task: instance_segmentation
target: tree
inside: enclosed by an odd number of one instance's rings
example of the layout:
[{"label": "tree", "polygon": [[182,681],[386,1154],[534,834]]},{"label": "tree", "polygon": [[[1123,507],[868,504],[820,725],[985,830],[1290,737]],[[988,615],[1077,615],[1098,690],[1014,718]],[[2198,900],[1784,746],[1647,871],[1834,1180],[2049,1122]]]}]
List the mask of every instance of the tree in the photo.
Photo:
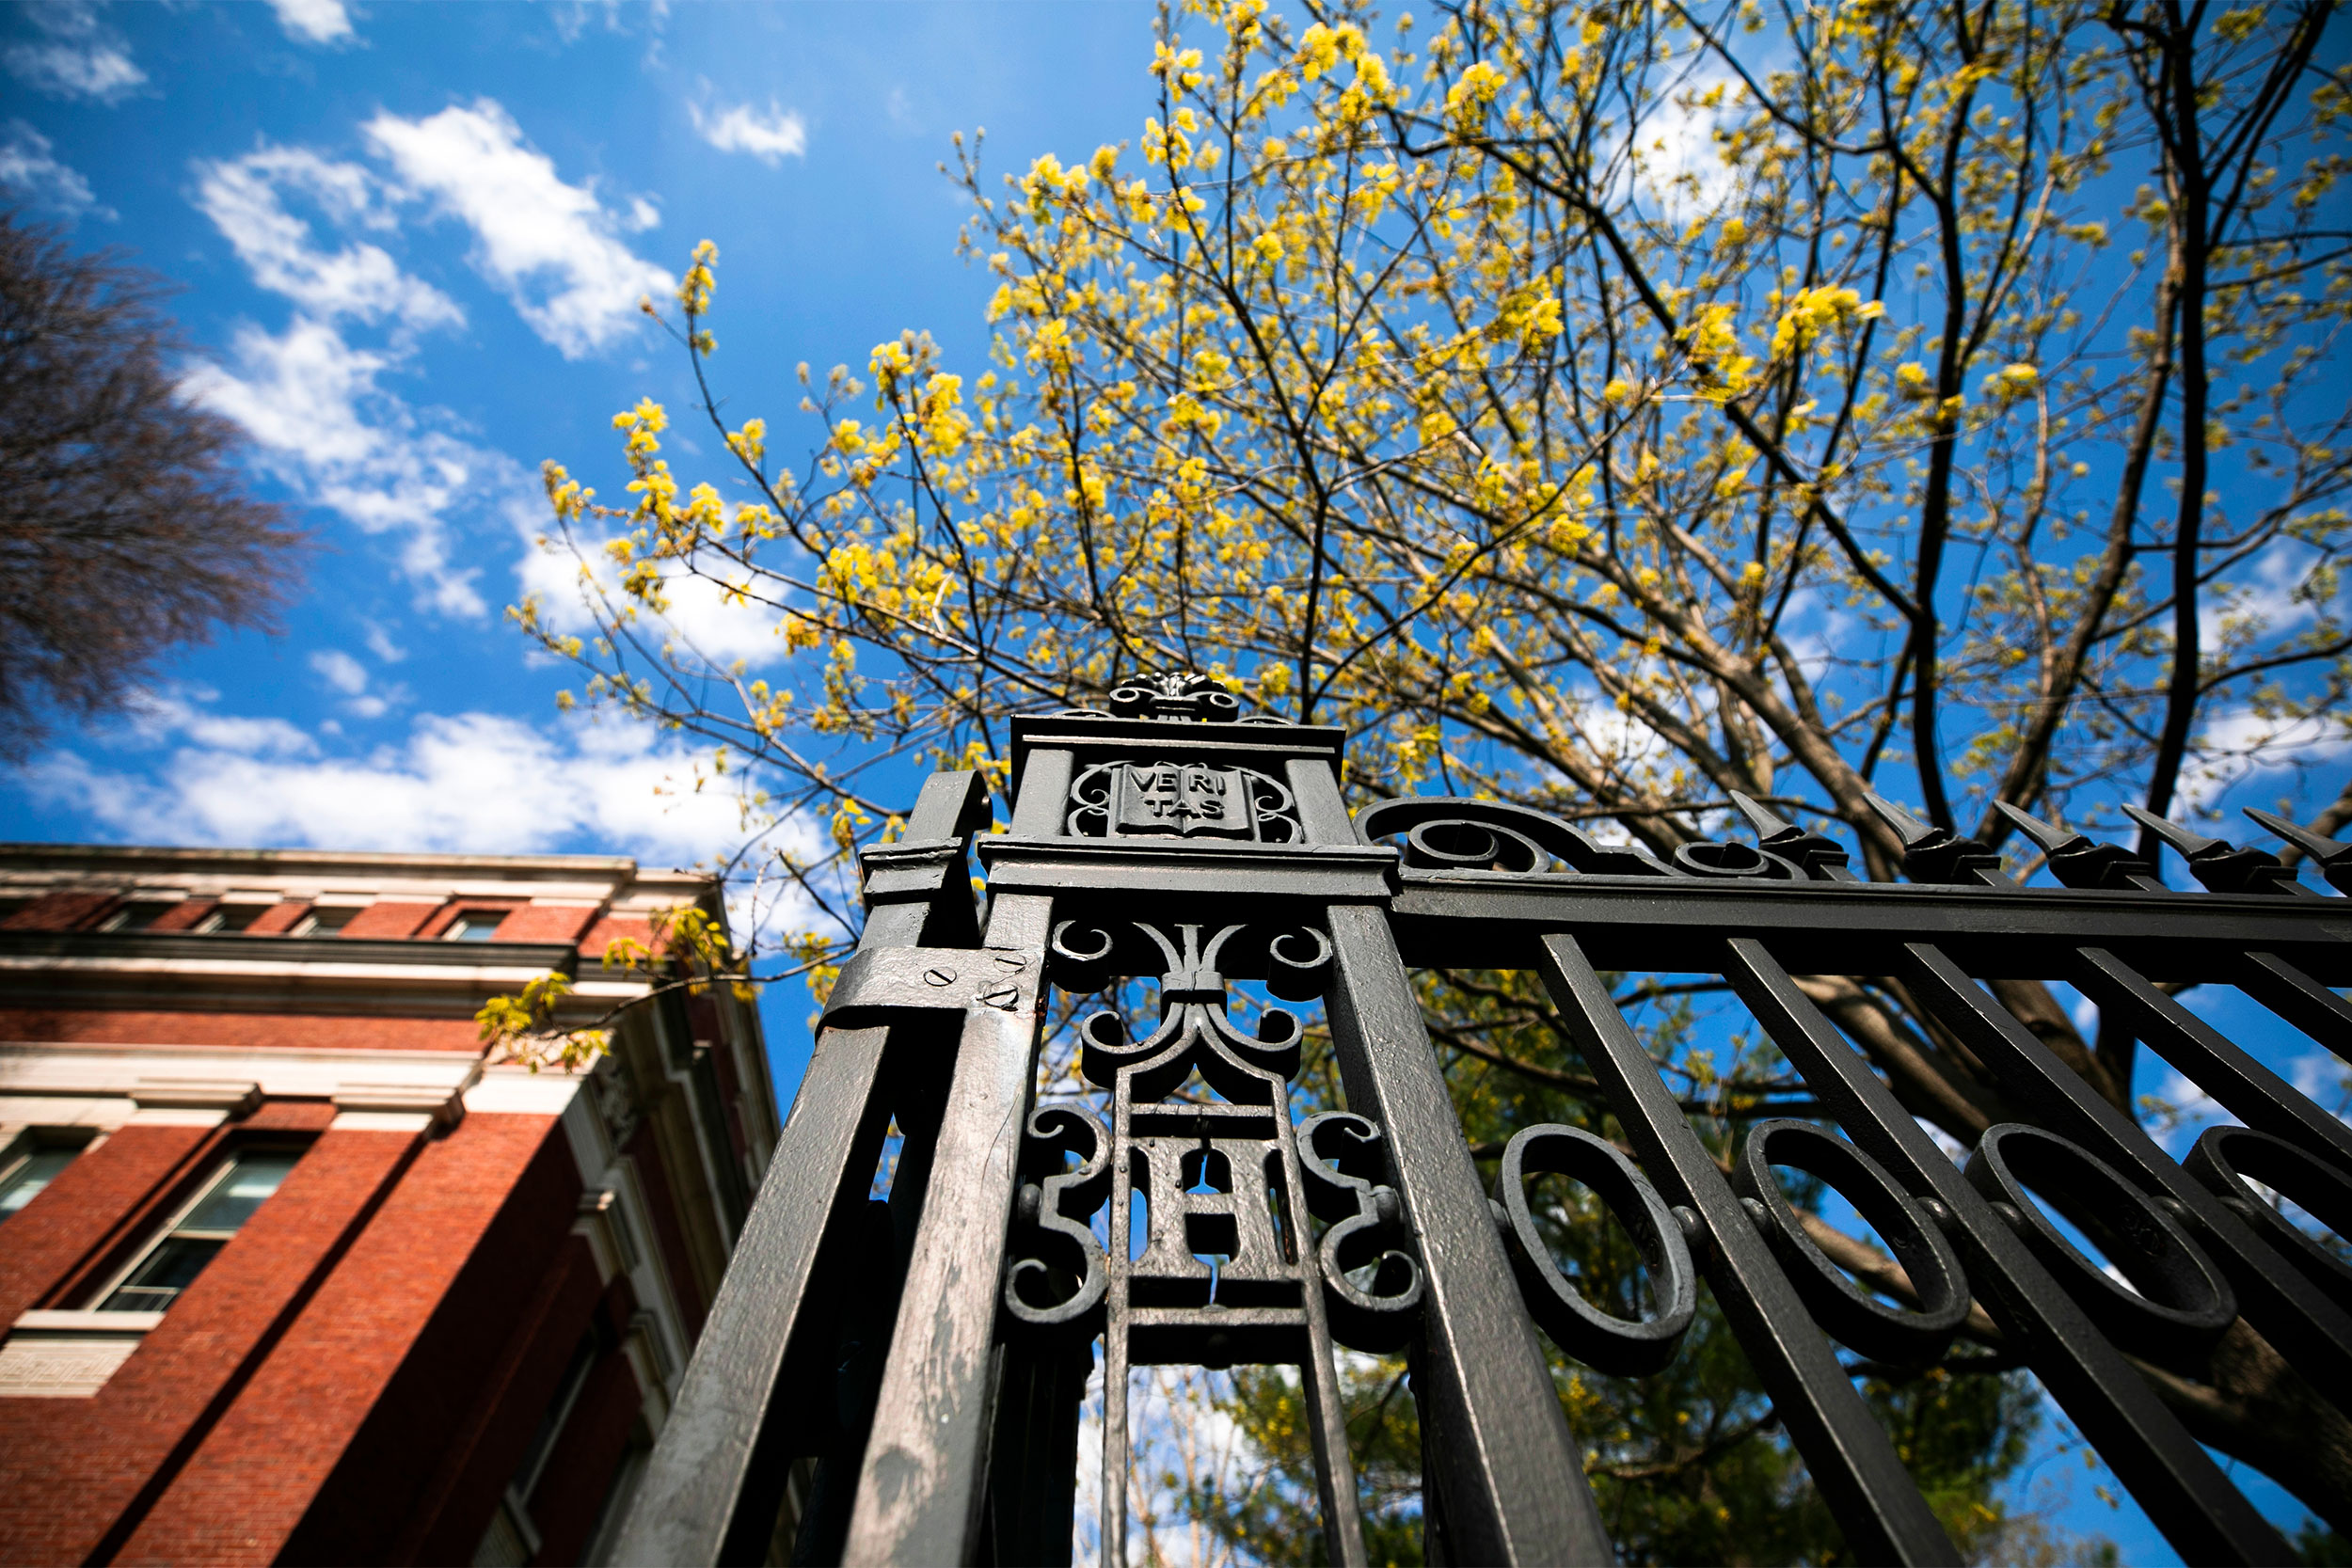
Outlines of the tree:
[{"label": "tree", "polygon": [[[2037,871],[2001,803],[2097,828],[2128,803],[2162,814],[2258,761],[2303,767],[2351,726],[2352,642],[2342,579],[2352,400],[2325,375],[2352,302],[2337,180],[2347,73],[2317,65],[2333,9],[2318,0],[2214,12],[2156,0],[2003,7],[1991,0],[1850,0],[1804,10],[1744,0],[1441,5],[1426,40],[1406,17],[1377,48],[1368,10],[1319,6],[1303,26],[1240,0],[1162,16],[1139,168],[1113,145],[1073,166],[1045,155],[996,196],[964,142],[955,170],[975,206],[964,247],[999,276],[993,363],[968,381],[914,332],[803,388],[813,451],[798,472],[771,462],[765,420],[728,424],[708,381],[716,251],[699,248],[678,292],[678,335],[734,467],[689,488],[661,454],[667,412],[649,401],[619,416],[634,504],[614,507],[550,464],[551,545],[581,562],[582,608],[518,607],[524,629],[581,668],[586,700],[700,735],[773,814],[829,819],[838,852],[890,828],[907,760],[1003,768],[1005,716],[1157,667],[1206,670],[1274,711],[1351,728],[1350,787],[1365,800],[1422,790],[1485,794],[1612,829],[1661,854],[1721,829],[1732,790],[1851,836],[1870,877],[1894,878],[1903,841],[1867,801],[1875,789]],[[2241,1323],[2201,1383],[2148,1369],[2199,1438],[2266,1469],[2341,1528],[2352,1485],[2352,1425]],[[1804,980],[1913,1110],[1963,1143],[2018,1109],[1896,985],[1868,975]],[[1424,975],[1467,1117],[1493,1074],[1605,1114],[1526,975]],[[1792,1081],[1784,1063],[1706,1030],[1657,1042],[1731,1137]],[[2083,1034],[2041,983],[2006,981],[2001,1001],[2112,1102],[2136,1116],[2130,1033]],[[693,578],[775,618],[787,673],[705,657],[672,594]],[[836,861],[779,859],[830,910]],[[1992,1396],[1953,1416],[1996,1445],[2007,1419]],[[1839,1260],[1900,1289],[1883,1258],[1843,1237]]]},{"label": "tree", "polygon": [[58,233],[0,213],[0,754],[23,754],[44,732],[38,711],[45,704],[83,717],[119,707],[170,647],[207,641],[216,626],[266,629],[298,580],[293,559],[302,540],[277,506],[252,499],[235,467],[246,445],[239,428],[187,398],[174,365],[186,345],[161,305],[169,285],[114,252],[75,255]]}]

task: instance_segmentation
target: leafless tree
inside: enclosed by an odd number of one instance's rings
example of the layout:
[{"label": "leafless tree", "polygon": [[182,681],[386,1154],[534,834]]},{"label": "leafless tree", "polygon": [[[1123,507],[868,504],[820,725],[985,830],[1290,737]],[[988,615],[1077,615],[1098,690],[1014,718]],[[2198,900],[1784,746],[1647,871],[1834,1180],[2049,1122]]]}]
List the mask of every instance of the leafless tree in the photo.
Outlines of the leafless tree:
[{"label": "leafless tree", "polygon": [[0,757],[22,758],[44,732],[43,709],[86,716],[118,707],[170,647],[208,641],[217,626],[274,629],[275,613],[299,580],[295,558],[306,541],[278,506],[251,497],[237,464],[246,437],[233,423],[199,406],[183,391],[174,364],[187,349],[176,324],[160,306],[170,285],[114,249],[77,255],[57,232],[0,213]]}]

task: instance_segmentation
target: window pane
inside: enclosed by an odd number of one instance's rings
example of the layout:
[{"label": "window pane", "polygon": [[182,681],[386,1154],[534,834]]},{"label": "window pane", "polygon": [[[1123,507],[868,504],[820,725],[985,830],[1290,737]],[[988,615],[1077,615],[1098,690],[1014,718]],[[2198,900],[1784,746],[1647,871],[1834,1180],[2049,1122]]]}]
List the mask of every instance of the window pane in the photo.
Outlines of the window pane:
[{"label": "window pane", "polygon": [[238,1229],[263,1200],[275,1193],[298,1158],[295,1154],[272,1152],[241,1154],[233,1170],[211,1191],[175,1228],[176,1232],[232,1232]]},{"label": "window pane", "polygon": [[225,1243],[225,1239],[174,1235],[166,1238],[99,1307],[108,1311],[151,1311],[164,1309],[203,1269]]},{"label": "window pane", "polygon": [[0,1221],[4,1221],[24,1206],[76,1157],[78,1150],[66,1148],[38,1148],[33,1150],[0,1181]]},{"label": "window pane", "polygon": [[471,942],[485,942],[491,940],[504,920],[504,912],[479,912],[462,915],[453,925],[448,933],[449,940]]}]

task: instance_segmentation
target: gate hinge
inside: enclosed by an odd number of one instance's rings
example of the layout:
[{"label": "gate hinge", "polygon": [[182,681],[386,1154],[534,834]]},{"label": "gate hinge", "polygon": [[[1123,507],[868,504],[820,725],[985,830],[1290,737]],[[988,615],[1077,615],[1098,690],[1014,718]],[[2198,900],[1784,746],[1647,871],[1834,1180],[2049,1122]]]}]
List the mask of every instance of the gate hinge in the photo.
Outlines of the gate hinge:
[{"label": "gate hinge", "polygon": [[1016,1015],[1032,1007],[1037,997],[1039,962],[1036,955],[1006,949],[919,947],[883,947],[859,951],[845,963],[828,999],[819,1027],[863,1027],[889,1022],[892,1014],[908,1011],[964,1011],[983,1009]]}]

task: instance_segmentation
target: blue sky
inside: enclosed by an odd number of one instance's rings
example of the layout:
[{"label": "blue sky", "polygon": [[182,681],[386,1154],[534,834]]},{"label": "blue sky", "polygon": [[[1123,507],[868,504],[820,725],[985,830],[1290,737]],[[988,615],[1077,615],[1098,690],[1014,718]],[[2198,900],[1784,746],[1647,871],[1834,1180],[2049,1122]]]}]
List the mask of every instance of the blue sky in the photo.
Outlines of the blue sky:
[{"label": "blue sky", "polygon": [[8,107],[0,113],[0,175],[37,215],[72,223],[77,244],[120,244],[185,287],[176,309],[210,362],[194,372],[203,396],[254,432],[264,490],[294,502],[323,546],[282,638],[240,637],[176,659],[135,722],[67,735],[0,795],[14,837],[540,850],[629,848],[657,861],[693,859],[724,846],[736,816],[714,799],[667,804],[654,792],[678,763],[639,733],[555,721],[556,672],[533,662],[501,613],[527,587],[564,584],[530,544],[544,513],[536,469],[548,457],[619,490],[610,415],[644,395],[684,403],[683,362],[635,309],[641,294],[663,295],[696,240],[715,240],[723,256],[720,374],[743,410],[789,423],[795,362],[862,364],[876,341],[928,326],[961,358],[981,351],[985,279],[953,254],[962,208],[938,168],[952,131],[985,126],[1005,158],[1088,150],[1142,119],[1151,11],[1132,6],[632,8],[280,3],[265,7],[14,7],[0,19]]},{"label": "blue sky", "polygon": [[[1136,136],[1149,111],[1152,8],[1144,4],[613,8],[274,1],[267,6],[19,6],[0,13],[0,179],[33,215],[69,225],[77,245],[119,245],[185,287],[174,307],[204,358],[190,371],[199,394],[254,433],[260,487],[294,505],[321,546],[282,637],[238,636],[171,659],[139,710],[120,723],[62,731],[22,774],[0,774],[5,838],[505,851],[625,851],[671,864],[731,847],[738,820],[723,800],[661,793],[689,777],[683,754],[638,731],[562,720],[551,704],[560,672],[533,659],[501,613],[525,591],[564,582],[531,542],[545,515],[537,466],[551,457],[612,495],[623,482],[610,416],[648,394],[680,411],[691,397],[683,358],[637,312],[706,237],[721,250],[716,375],[736,420],[758,412],[789,432],[796,363],[862,365],[874,343],[928,328],[956,363],[982,357],[990,278],[954,254],[964,206],[939,168],[953,131],[983,127],[995,170]],[[2152,1532],[2070,1485],[2066,1524],[2118,1534],[2131,1562],[2169,1558]],[[766,1009],[786,1096],[806,1053],[805,1000],[795,988]],[[2307,1067],[2311,1044],[2288,1034],[2247,1042],[2288,1072]],[[680,471],[700,467],[697,436],[679,431]],[[2263,1500],[2289,1523],[2301,1512],[2271,1493]],[[2170,1087],[2151,1062],[2142,1089]]]}]

